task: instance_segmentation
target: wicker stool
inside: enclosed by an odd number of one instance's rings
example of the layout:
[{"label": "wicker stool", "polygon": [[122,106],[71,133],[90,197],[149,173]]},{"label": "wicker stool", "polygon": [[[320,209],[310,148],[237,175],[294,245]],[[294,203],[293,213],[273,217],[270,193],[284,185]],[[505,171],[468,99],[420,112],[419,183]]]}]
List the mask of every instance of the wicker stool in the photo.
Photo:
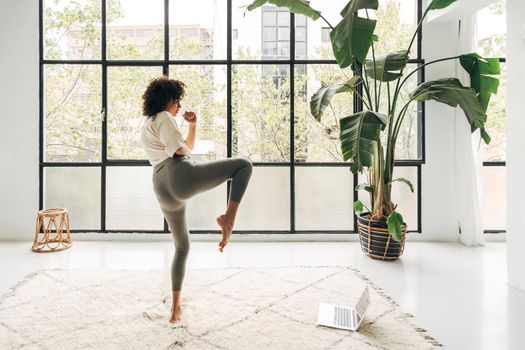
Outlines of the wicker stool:
[{"label": "wicker stool", "polygon": [[[69,220],[66,208],[48,208],[50,209],[39,210],[36,223],[36,230],[34,242],[32,247],[32,251],[37,252],[51,252],[63,250],[69,248],[72,244],[70,233]],[[52,228],[56,230],[56,233],[54,237],[50,237]],[[43,238],[39,241],[40,229],[43,229]],[[63,238],[63,229],[66,229],[67,236]],[[46,217],[48,221],[46,225]]]}]

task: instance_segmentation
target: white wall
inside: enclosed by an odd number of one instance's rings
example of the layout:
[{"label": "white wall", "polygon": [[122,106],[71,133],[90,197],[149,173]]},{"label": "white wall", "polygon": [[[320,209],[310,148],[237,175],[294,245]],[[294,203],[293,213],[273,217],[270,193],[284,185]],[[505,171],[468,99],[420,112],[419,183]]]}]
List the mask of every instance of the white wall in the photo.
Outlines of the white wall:
[{"label": "white wall", "polygon": [[[0,183],[1,188],[0,211],[1,215],[0,240],[33,240],[35,218],[38,208],[38,49],[38,0],[0,0],[0,46],[2,50],[0,57],[0,106],[5,127],[0,128],[0,144],[2,164]],[[422,221],[423,234],[410,237],[419,240],[457,240],[457,219],[454,194],[454,109],[434,102],[428,102],[426,114],[426,163],[422,168]],[[449,24],[425,24],[423,42],[423,55],[427,60],[455,54],[457,26]],[[441,63],[427,69],[426,78],[431,79],[452,76],[454,72],[454,63]]]},{"label": "white wall", "polygon": [[508,277],[509,284],[525,292],[525,233],[522,219],[524,206],[525,190],[524,182],[525,176],[525,106],[523,100],[525,93],[525,70],[523,66],[525,59],[525,2],[521,0],[507,0],[507,223]]},{"label": "white wall", "polygon": [[0,239],[31,240],[34,235],[36,214],[38,210],[38,173],[39,121],[38,83],[39,79],[38,58],[38,0],[0,0],[0,106],[2,127],[0,127],[0,157],[1,161],[0,180]]},{"label": "white wall", "polygon": [[[426,103],[425,129],[426,163],[422,168],[422,229],[425,239],[440,241],[457,241],[458,227],[454,186],[455,186],[455,171],[454,164],[455,154],[454,125],[455,112],[453,108],[440,103],[431,101]],[[431,23],[424,24],[423,31],[423,57],[428,61],[456,55],[458,27],[455,23]],[[455,61],[446,61],[426,66],[425,80],[431,80],[455,76]]]}]

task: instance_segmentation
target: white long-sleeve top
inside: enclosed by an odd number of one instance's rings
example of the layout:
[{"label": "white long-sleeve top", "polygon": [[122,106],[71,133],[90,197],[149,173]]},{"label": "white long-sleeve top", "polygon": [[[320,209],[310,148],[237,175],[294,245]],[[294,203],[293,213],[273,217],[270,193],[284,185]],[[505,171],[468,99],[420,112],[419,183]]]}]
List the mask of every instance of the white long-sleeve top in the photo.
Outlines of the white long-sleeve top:
[{"label": "white long-sleeve top", "polygon": [[143,125],[141,135],[141,140],[145,151],[149,159],[150,164],[153,166],[160,163],[169,157],[173,157],[174,153],[181,147],[187,147],[184,141],[184,137],[178,128],[173,115],[167,111],[163,111],[156,114],[156,116],[147,118]]}]

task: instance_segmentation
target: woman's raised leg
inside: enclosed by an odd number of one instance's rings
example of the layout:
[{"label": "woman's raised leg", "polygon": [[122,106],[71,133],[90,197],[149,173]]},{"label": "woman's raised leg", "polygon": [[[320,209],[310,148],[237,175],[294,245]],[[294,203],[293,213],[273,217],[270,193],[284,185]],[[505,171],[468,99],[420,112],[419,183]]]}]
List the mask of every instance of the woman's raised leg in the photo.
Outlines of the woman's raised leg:
[{"label": "woman's raised leg", "polygon": [[217,223],[221,227],[222,239],[219,244],[219,249],[222,253],[224,247],[230,239],[238,208],[249,182],[252,173],[253,165],[248,159],[242,158],[229,158],[229,159],[213,161],[201,163],[193,163],[186,174],[188,179],[187,183],[183,184],[179,184],[180,188],[184,188],[184,196],[188,198],[198,193],[209,190],[231,179],[231,183],[228,206],[226,213],[217,217]]}]

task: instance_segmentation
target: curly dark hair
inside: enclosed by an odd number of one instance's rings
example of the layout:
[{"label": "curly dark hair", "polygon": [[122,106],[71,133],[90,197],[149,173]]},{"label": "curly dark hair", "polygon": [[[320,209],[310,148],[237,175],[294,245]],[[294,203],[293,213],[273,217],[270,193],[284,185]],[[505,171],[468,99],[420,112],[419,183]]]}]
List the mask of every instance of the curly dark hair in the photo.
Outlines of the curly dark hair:
[{"label": "curly dark hair", "polygon": [[178,80],[171,79],[165,75],[151,80],[142,97],[143,101],[142,107],[144,116],[151,117],[155,116],[157,113],[165,110],[169,102],[173,100],[177,101],[183,98],[185,92],[184,88],[185,84]]}]

